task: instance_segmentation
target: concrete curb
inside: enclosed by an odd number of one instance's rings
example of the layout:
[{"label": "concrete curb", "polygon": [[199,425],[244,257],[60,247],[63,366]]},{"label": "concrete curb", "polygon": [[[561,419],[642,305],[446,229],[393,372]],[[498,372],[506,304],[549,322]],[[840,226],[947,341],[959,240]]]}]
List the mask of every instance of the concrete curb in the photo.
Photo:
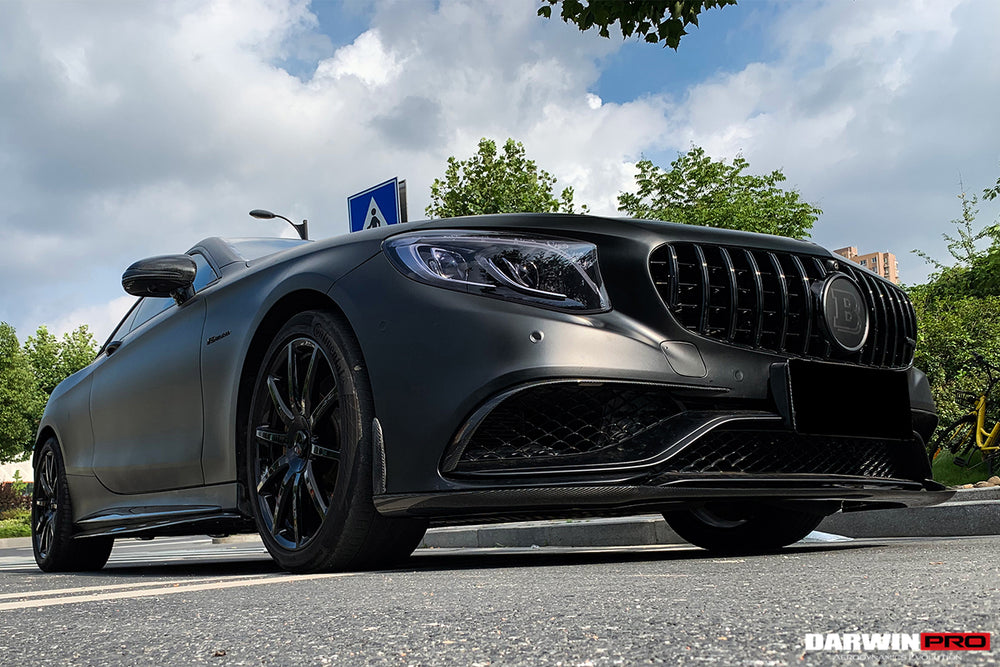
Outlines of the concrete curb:
[{"label": "concrete curb", "polygon": [[30,548],[32,544],[30,537],[19,537],[15,538],[0,538],[0,548],[17,548],[26,547]]},{"label": "concrete curb", "polygon": [[852,537],[936,537],[984,535],[1000,535],[1000,487],[987,487],[978,489],[960,489],[949,502],[934,506],[834,514],[823,521],[819,526],[820,530]]},{"label": "concrete curb", "polygon": [[[540,521],[439,528],[429,530],[420,546],[427,548],[527,547],[534,546],[583,547],[685,544],[658,514],[631,517],[566,521]],[[1000,534],[1000,486],[980,489],[959,490],[951,501],[937,506],[834,514],[824,520],[816,530],[823,533],[852,537],[918,537],[984,535]]]},{"label": "concrete curb", "polygon": [[660,515],[642,515],[629,517],[576,520],[536,521],[439,528],[429,529],[420,546],[426,548],[473,548],[496,547],[575,547],[582,546],[597,547],[631,545],[668,544],[684,543],[669,527]]}]

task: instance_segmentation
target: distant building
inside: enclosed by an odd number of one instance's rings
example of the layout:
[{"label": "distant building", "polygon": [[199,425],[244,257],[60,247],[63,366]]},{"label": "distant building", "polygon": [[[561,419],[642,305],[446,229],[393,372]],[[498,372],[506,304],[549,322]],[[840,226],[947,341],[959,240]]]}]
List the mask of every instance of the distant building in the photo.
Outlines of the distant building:
[{"label": "distant building", "polygon": [[852,246],[835,250],[834,252],[874,272],[896,284],[899,284],[898,269],[898,264],[895,254],[888,252],[878,252],[859,255],[857,247]]}]

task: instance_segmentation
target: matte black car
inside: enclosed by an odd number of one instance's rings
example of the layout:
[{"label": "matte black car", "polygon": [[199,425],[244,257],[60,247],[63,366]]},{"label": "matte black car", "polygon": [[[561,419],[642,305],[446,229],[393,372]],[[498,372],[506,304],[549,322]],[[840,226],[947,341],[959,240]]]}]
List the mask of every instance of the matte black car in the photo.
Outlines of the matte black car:
[{"label": "matte black car", "polygon": [[106,561],[115,537],[258,532],[278,564],[292,571],[378,567],[398,561],[413,551],[428,525],[660,511],[678,533],[696,545],[719,551],[764,551],[797,542],[833,511],[937,503],[949,495],[930,479],[925,446],[937,420],[925,375],[912,366],[917,325],[910,301],[898,287],[810,242],[651,221],[548,215],[497,215],[404,224],[321,241],[207,239],[186,253],[135,262],[123,275],[124,290],[140,297],[91,364],[55,389],[42,420],[34,456],[33,544],[38,565],[46,571],[100,568]]}]

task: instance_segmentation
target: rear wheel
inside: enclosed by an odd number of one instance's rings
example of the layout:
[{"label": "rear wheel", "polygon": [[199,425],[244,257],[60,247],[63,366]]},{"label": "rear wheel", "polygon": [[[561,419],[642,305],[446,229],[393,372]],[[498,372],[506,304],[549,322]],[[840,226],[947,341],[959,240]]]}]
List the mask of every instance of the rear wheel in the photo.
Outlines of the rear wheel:
[{"label": "rear wheel", "polygon": [[32,543],[35,560],[41,570],[48,572],[85,571],[102,569],[109,557],[115,540],[109,537],[73,538],[72,513],[71,500],[60,450],[56,438],[49,438],[40,448],[35,467],[31,514]]},{"label": "rear wheel", "polygon": [[696,509],[665,512],[664,517],[672,529],[686,541],[711,551],[726,553],[761,553],[775,550],[801,540],[818,526],[826,515],[786,508],[773,507],[742,503],[709,503]]},{"label": "rear wheel", "polygon": [[268,349],[255,382],[246,437],[246,468],[252,511],[266,548],[281,567],[298,572],[385,566],[408,556],[420,541],[426,525],[421,521],[384,518],[373,506],[372,445],[373,401],[361,350],[345,320],[325,311],[309,311],[295,316],[278,332]]}]

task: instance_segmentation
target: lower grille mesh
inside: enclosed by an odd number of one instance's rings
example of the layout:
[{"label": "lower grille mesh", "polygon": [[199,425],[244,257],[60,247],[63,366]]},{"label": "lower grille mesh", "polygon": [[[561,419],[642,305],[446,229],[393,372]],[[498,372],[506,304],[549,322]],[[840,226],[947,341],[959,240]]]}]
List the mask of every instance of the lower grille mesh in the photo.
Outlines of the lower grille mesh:
[{"label": "lower grille mesh", "polygon": [[[444,473],[526,473],[539,470],[567,470],[584,467],[634,463],[658,457],[704,422],[692,415],[713,413],[684,413],[667,388],[636,384],[560,382],[528,388],[504,398],[472,427],[470,435],[454,444],[441,461]],[[917,442],[848,437],[803,435],[769,426],[748,426],[746,422],[722,427],[705,434],[659,464],[654,471],[658,474],[832,475],[889,479],[922,480],[926,471],[920,469],[924,448]]]},{"label": "lower grille mesh", "polygon": [[655,453],[663,448],[661,440],[652,436],[663,423],[679,413],[679,408],[666,389],[645,385],[555,383],[527,389],[507,398],[487,416],[476,429],[453,466],[445,465],[445,471],[461,472],[494,469],[555,466],[621,462],[641,458],[646,452]]},{"label": "lower grille mesh", "polygon": [[913,479],[918,475],[907,461],[912,461],[913,443],[892,441],[822,436],[804,436],[784,431],[732,431],[720,430],[708,434],[667,461],[664,471],[684,473],[814,474]]}]

